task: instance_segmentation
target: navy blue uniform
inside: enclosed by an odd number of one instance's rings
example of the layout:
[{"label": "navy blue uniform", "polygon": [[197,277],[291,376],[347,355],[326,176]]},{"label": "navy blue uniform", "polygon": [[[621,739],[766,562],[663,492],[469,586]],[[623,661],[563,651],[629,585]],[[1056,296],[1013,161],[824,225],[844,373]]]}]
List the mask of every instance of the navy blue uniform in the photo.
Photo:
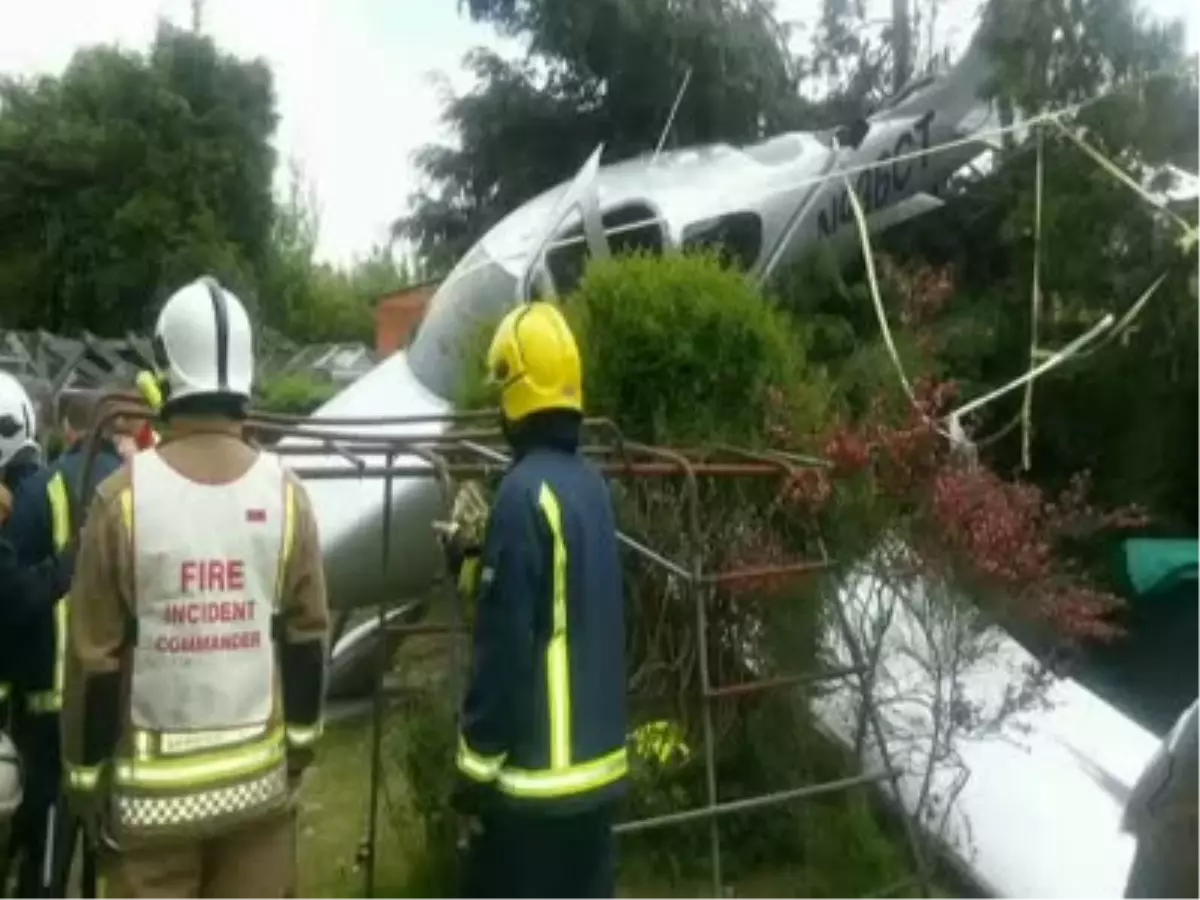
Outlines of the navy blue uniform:
[{"label": "navy blue uniform", "polygon": [[[72,529],[71,515],[87,507],[80,501],[86,445],[78,441],[50,466],[24,479],[14,494],[13,509],[5,531],[27,583],[24,617],[18,631],[20,646],[14,656],[13,692],[15,735],[27,763],[25,796],[20,817],[22,859],[18,883],[18,896],[62,896],[69,862],[68,824],[65,815],[50,813],[60,809],[61,764],[59,718],[62,696],[62,660],[58,649],[65,638],[65,605],[59,602],[69,588],[73,567],[72,554],[60,552]],[[94,458],[89,486],[92,490],[123,463],[112,444],[104,443]],[[51,846],[57,848],[48,867],[44,863],[52,825],[55,830]]]},{"label": "navy blue uniform", "polygon": [[575,896],[612,893],[611,817],[614,801],[623,793],[627,772],[624,655],[623,596],[615,522],[609,492],[601,475],[576,452],[573,438],[542,441],[520,454],[499,487],[487,526],[477,591],[472,674],[463,709],[457,764],[462,780],[456,805],[482,818],[483,834],[473,842],[466,893],[493,896]]},{"label": "navy blue uniform", "polygon": [[[20,565],[17,549],[11,541],[11,515],[0,534],[0,728],[21,725],[20,721],[12,721],[20,703],[17,687],[19,658],[28,625],[41,603],[50,602],[56,587],[53,565],[32,570]],[[15,499],[23,484],[42,470],[39,452],[34,446],[19,452],[3,469],[3,482]],[[0,847],[0,892],[7,886],[9,866],[15,856],[21,853],[28,829],[24,803],[12,824],[7,847]],[[14,736],[23,755],[19,731]]]},{"label": "navy blue uniform", "polygon": [[[47,597],[51,596],[55,585],[50,570],[28,571],[20,565],[17,549],[11,541],[11,517],[0,532],[0,728],[9,725],[11,695],[14,686],[16,655],[20,648],[19,631]],[[24,482],[42,469],[36,449],[30,448],[21,452],[4,467],[2,475],[4,484],[15,498]]]}]

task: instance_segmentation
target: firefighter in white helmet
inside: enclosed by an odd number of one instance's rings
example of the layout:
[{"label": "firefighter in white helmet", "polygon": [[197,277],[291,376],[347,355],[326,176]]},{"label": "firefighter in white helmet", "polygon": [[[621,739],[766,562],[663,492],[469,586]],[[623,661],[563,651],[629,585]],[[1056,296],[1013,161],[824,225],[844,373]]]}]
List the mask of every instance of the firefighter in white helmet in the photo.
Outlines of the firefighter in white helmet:
[{"label": "firefighter in white helmet", "polygon": [[[0,500],[6,521],[11,509],[13,496],[21,483],[42,467],[40,451],[35,440],[35,412],[27,392],[18,380],[9,373],[0,371]],[[15,644],[20,623],[14,618],[19,606],[14,603],[12,582],[18,574],[15,553],[6,539],[0,535],[0,583],[4,596],[0,598],[0,730],[9,726],[9,705],[13,688],[11,667],[15,654]]]},{"label": "firefighter in white helmet", "polygon": [[294,889],[295,789],[320,733],[328,612],[316,524],[303,486],[276,456],[253,448],[242,438],[254,367],[250,321],[239,299],[211,278],[200,278],[169,297],[158,318],[154,341],[169,439],[142,452],[100,486],[87,516],[73,581],[63,712],[64,753],[72,798],[100,846],[100,870],[105,896],[283,897]]},{"label": "firefighter in white helmet", "polygon": [[[6,886],[11,864],[19,862],[21,895],[34,892],[37,882],[28,876],[34,870],[44,832],[29,803],[25,775],[19,764],[17,746],[29,760],[32,732],[24,715],[20,671],[30,621],[41,605],[50,603],[57,581],[55,568],[22,566],[7,527],[0,534],[0,839],[0,892]],[[19,488],[43,469],[41,449],[36,442],[36,414],[29,395],[18,379],[0,370],[0,492],[10,505]],[[46,767],[39,767],[34,773],[39,799],[48,780]],[[5,733],[12,728],[12,739]]]}]

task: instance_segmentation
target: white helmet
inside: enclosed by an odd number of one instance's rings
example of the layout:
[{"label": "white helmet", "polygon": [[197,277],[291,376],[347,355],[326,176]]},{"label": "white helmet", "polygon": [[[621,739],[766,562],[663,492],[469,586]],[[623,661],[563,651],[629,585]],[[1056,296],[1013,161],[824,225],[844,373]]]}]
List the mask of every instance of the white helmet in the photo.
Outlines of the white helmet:
[{"label": "white helmet", "polygon": [[23,779],[20,758],[15,746],[7,734],[0,730],[0,822],[11,819],[21,804],[23,795]]},{"label": "white helmet", "polygon": [[7,465],[22,449],[36,445],[36,416],[29,395],[18,379],[9,373],[0,371],[0,467]]},{"label": "white helmet", "polygon": [[165,378],[165,402],[198,395],[222,395],[249,398],[253,379],[254,362],[250,321],[244,306],[238,298],[210,277],[203,277],[177,291],[168,299],[159,315],[155,328],[154,347],[156,362]]}]

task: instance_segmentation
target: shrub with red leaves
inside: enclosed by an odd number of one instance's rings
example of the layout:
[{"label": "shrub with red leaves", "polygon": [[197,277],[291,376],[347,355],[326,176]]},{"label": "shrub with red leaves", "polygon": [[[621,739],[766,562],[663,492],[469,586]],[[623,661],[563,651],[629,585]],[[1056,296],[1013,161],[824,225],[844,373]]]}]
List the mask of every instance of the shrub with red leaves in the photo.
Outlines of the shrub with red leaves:
[{"label": "shrub with red leaves", "polygon": [[[913,383],[913,401],[897,414],[878,401],[856,421],[838,421],[819,438],[816,449],[830,462],[830,469],[800,472],[788,494],[788,500],[804,512],[824,512],[842,545],[833,550],[842,559],[863,553],[886,532],[902,535],[930,573],[962,586],[996,606],[997,613],[1045,622],[1067,640],[1112,638],[1119,632],[1109,619],[1122,602],[1118,597],[1090,586],[1084,571],[1069,560],[1068,546],[1107,529],[1137,527],[1145,521],[1137,510],[1098,511],[1087,500],[1087,478],[1080,474],[1059,497],[1050,497],[1034,484],[1002,478],[983,464],[962,461],[953,451],[942,420],[958,397],[955,383],[924,378]],[[943,307],[952,290],[952,280],[943,269],[907,273],[885,262],[884,272],[901,294],[902,321],[917,326]],[[770,433],[784,444],[801,445],[805,442],[776,425]],[[856,536],[846,521],[860,519],[865,525]]]}]

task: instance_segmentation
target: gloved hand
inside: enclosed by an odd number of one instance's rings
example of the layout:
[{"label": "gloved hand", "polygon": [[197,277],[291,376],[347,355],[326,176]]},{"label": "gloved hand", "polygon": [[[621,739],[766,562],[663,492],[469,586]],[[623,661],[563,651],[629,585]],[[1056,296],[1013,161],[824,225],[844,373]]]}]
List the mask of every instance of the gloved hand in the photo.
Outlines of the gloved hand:
[{"label": "gloved hand", "polygon": [[453,502],[449,521],[434,521],[432,526],[441,540],[450,572],[457,579],[467,555],[478,554],[489,514],[488,505],[479,482],[469,481],[463,483],[457,491]]}]

